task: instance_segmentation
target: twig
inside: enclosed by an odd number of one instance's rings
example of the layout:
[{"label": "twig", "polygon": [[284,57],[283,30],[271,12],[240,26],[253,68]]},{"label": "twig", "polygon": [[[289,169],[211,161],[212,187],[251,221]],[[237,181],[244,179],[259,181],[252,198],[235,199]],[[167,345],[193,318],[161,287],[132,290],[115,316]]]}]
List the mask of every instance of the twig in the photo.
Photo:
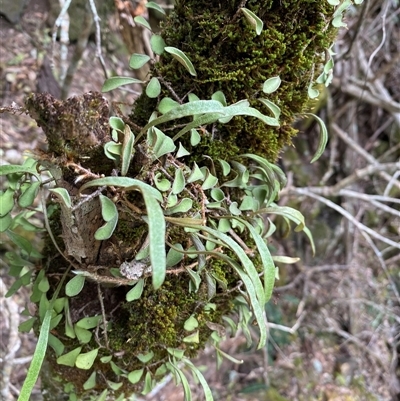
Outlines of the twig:
[{"label": "twig", "polygon": [[89,0],[89,3],[91,8],[96,29],[96,50],[97,56],[101,64],[103,71],[105,79],[107,79],[108,75],[104,59],[103,59],[101,47],[101,31],[99,22],[101,20],[97,12],[96,6],[94,0]]},{"label": "twig", "polygon": [[391,240],[385,237],[356,220],[350,213],[340,206],[327,199],[312,192],[307,188],[291,188],[287,190],[291,193],[293,193],[307,196],[317,200],[340,213],[355,226],[360,230],[366,232],[373,237],[397,249],[400,249],[400,243]]},{"label": "twig", "polygon": [[71,61],[65,76],[65,80],[63,80],[62,84],[61,99],[65,99],[67,98],[72,81],[79,62],[81,60],[83,53],[87,46],[92,26],[93,21],[92,16],[89,10],[85,6],[85,10],[82,23],[81,30]]},{"label": "twig", "polygon": [[370,246],[374,252],[381,266],[381,267],[385,274],[392,289],[392,290],[396,297],[398,305],[399,304],[400,306],[400,295],[398,290],[397,289],[396,283],[394,283],[393,279],[388,270],[385,262],[380,251],[379,250],[371,239],[368,234],[362,231],[361,232],[361,233],[367,241]]},{"label": "twig", "polygon": [[69,19],[68,10],[70,6],[72,0],[59,0],[60,4],[62,8],[59,15],[56,20],[54,24],[52,38],[51,65],[54,68],[54,50],[57,38],[58,27],[60,30],[60,42],[61,46],[60,51],[61,64],[60,65],[60,82],[62,83],[65,77],[67,69],[67,65],[66,65],[68,53],[69,35]]}]

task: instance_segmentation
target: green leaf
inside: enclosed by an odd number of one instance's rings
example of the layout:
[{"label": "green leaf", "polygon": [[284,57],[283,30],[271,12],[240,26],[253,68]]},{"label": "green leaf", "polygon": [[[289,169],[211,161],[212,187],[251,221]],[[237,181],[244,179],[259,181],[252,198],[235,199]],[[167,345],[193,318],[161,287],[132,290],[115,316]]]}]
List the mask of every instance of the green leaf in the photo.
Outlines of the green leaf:
[{"label": "green leaf", "polygon": [[197,320],[194,316],[195,315],[191,315],[184,323],[184,329],[187,331],[191,331],[195,330],[198,326],[199,324]]},{"label": "green leaf", "polygon": [[152,77],[147,86],[145,91],[147,96],[150,98],[156,98],[160,95],[161,91],[161,86],[159,81],[156,77]]},{"label": "green leaf", "polygon": [[152,1],[148,2],[144,5],[148,8],[151,8],[156,10],[161,13],[161,14],[166,15],[166,14],[163,8],[156,3]]},{"label": "green leaf", "polygon": [[68,192],[65,188],[57,188],[53,189],[49,189],[50,192],[54,194],[55,194],[59,201],[61,201],[63,205],[67,208],[71,208],[71,200],[70,196]]},{"label": "green leaf", "polygon": [[179,252],[183,250],[183,246],[180,244],[174,244],[173,248],[171,247],[168,252],[166,262],[167,267],[172,267],[176,265],[181,262],[184,256],[182,252]]},{"label": "green leaf", "polygon": [[200,180],[204,180],[204,175],[200,168],[199,167],[196,162],[194,162],[194,166],[191,173],[187,179],[187,182],[190,183]]},{"label": "green leaf", "polygon": [[181,349],[173,348],[168,347],[167,350],[168,353],[174,357],[178,359],[181,359],[183,357],[185,350]]},{"label": "green leaf", "polygon": [[145,354],[141,354],[137,355],[137,357],[142,363],[146,364],[151,361],[154,356],[154,352],[152,351],[149,352]]},{"label": "green leaf", "polygon": [[223,191],[219,188],[215,188],[211,190],[210,194],[213,199],[218,202],[222,202],[225,198],[225,195]]},{"label": "green leaf", "polygon": [[[12,242],[29,255],[33,254],[34,250],[30,241],[18,234],[10,230],[7,230],[6,233]],[[33,264],[28,261],[24,261],[24,266],[29,266]],[[14,261],[13,259],[12,263],[16,263],[15,259]]]},{"label": "green leaf", "polygon": [[76,324],[76,326],[86,329],[91,329],[97,327],[100,322],[102,321],[102,316],[98,315],[97,316],[89,317],[85,317],[79,320]]},{"label": "green leaf", "polygon": [[185,180],[183,172],[181,169],[176,169],[175,172],[175,176],[174,181],[172,187],[172,193],[174,194],[178,194],[182,192],[185,187]]},{"label": "green leaf", "polygon": [[221,166],[223,174],[223,176],[226,176],[230,173],[231,169],[230,164],[225,161],[226,160],[218,159],[219,162]]},{"label": "green leaf", "polygon": [[144,387],[141,393],[141,394],[145,395],[149,393],[150,393],[153,388],[153,383],[151,375],[151,374],[149,371],[146,373]]},{"label": "green leaf", "polygon": [[84,390],[89,390],[95,387],[96,385],[96,371],[93,371],[89,377],[85,382],[83,385]]},{"label": "green leaf", "polygon": [[155,127],[149,130],[149,143],[153,148],[154,153],[156,158],[159,158],[164,155],[175,151],[176,147],[173,140],[169,137],[165,135],[162,131]]},{"label": "green leaf", "polygon": [[28,207],[32,205],[39,191],[41,183],[37,181],[29,185],[19,197],[18,199],[18,203],[20,207],[24,208]]},{"label": "green leaf", "polygon": [[141,296],[143,292],[144,286],[144,279],[140,279],[132,288],[126,295],[126,301],[130,302],[135,300],[140,299]]},{"label": "green leaf", "polygon": [[117,77],[112,77],[107,79],[104,83],[101,90],[103,92],[107,92],[115,89],[121,86],[129,84],[142,83],[144,82],[140,80],[135,78],[126,77],[122,77],[116,76]]},{"label": "green leaf", "polygon": [[124,139],[122,143],[121,156],[121,175],[124,176],[128,174],[129,167],[131,163],[132,154],[133,150],[133,145],[135,141],[135,136],[128,125],[125,125],[124,132]]},{"label": "green leaf", "polygon": [[176,158],[178,158],[190,155],[190,152],[185,149],[181,143],[182,142],[179,142],[179,146],[178,150],[176,154]]},{"label": "green leaf", "polygon": [[31,317],[31,318],[22,323],[18,326],[18,331],[22,333],[28,333],[32,328],[34,324],[37,319],[36,317]]},{"label": "green leaf", "polygon": [[79,347],[57,358],[57,363],[61,365],[69,366],[70,367],[74,367],[75,365],[76,360],[82,349],[82,347]]},{"label": "green leaf", "polygon": [[197,76],[197,74],[193,65],[189,58],[185,55],[185,53],[178,49],[174,47],[167,46],[163,49],[170,54],[180,63],[181,63],[192,76]]},{"label": "green leaf", "polygon": [[318,97],[320,92],[319,91],[319,90],[313,88],[313,83],[310,83],[309,87],[308,88],[308,95],[310,99],[314,99]]},{"label": "green leaf", "polygon": [[168,97],[166,97],[161,100],[158,106],[158,109],[161,114],[165,114],[169,112],[179,106],[180,104],[176,101]]},{"label": "green leaf", "polygon": [[108,393],[108,391],[106,388],[100,395],[99,397],[94,400],[96,401],[106,401]]},{"label": "green leaf", "polygon": [[49,289],[50,287],[48,279],[45,275],[38,284],[38,288],[42,293],[46,293]]},{"label": "green leaf", "polygon": [[262,31],[263,27],[263,21],[256,15],[251,11],[245,8],[241,8],[241,10],[244,14],[247,20],[254,29],[255,30],[257,35],[260,35]]},{"label": "green leaf", "polygon": [[273,259],[267,246],[264,240],[252,225],[247,221],[243,219],[235,218],[247,227],[256,245],[257,249],[262,261],[263,266],[264,278],[264,291],[265,295],[264,304],[270,300],[274,286],[276,269]]},{"label": "green leaf", "polygon": [[135,23],[144,27],[152,31],[151,27],[148,21],[142,16],[136,16],[134,19],[134,21]]},{"label": "green leaf", "polygon": [[74,327],[74,331],[80,343],[85,344],[89,343],[92,337],[92,332],[84,328],[83,328],[76,325]]},{"label": "green leaf", "polygon": [[166,44],[164,40],[161,36],[157,35],[152,35],[152,36],[150,40],[150,44],[152,49],[155,54],[160,55],[164,53],[164,50],[166,46]]},{"label": "green leaf", "polygon": [[267,99],[263,98],[259,98],[258,100],[260,101],[267,107],[271,110],[275,118],[276,119],[278,120],[280,116],[281,112],[280,108],[274,103]]},{"label": "green leaf", "polygon": [[313,163],[320,158],[324,151],[328,140],[328,132],[325,124],[323,120],[319,117],[312,113],[305,113],[305,115],[309,115],[315,118],[320,127],[320,131],[318,147],[316,152],[310,163]]},{"label": "green leaf", "polygon": [[201,137],[197,130],[193,129],[191,129],[190,132],[191,132],[190,141],[191,145],[194,146],[198,145],[200,143],[201,139]]},{"label": "green leaf", "polygon": [[199,331],[197,331],[183,338],[183,342],[190,343],[199,343]]},{"label": "green leaf", "polygon": [[23,174],[27,173],[35,176],[39,179],[39,175],[36,169],[37,162],[32,159],[27,159],[24,163],[23,165],[1,165],[0,168],[0,176],[2,175],[17,174]]},{"label": "green leaf", "polygon": [[122,133],[123,133],[125,128],[125,124],[123,120],[119,117],[118,117],[113,116],[109,118],[109,124],[111,128],[119,131]]},{"label": "green leaf", "polygon": [[6,215],[13,209],[14,205],[14,190],[8,188],[4,193],[0,194],[0,217],[4,217]]},{"label": "green leaf", "polygon": [[9,213],[4,216],[0,217],[0,233],[5,232],[10,226],[13,221],[13,218],[11,217],[11,213]]},{"label": "green leaf", "polygon": [[212,100],[216,100],[220,102],[224,107],[228,105],[227,104],[225,96],[223,92],[221,91],[216,91],[212,96]]},{"label": "green leaf", "polygon": [[263,85],[263,92],[267,94],[270,94],[276,91],[279,87],[281,83],[281,80],[279,76],[275,76],[277,77],[273,77],[266,80]]},{"label": "green leaf", "polygon": [[106,223],[104,225],[97,229],[94,236],[96,240],[104,240],[109,239],[112,235],[115,229],[118,222],[118,212],[116,207],[113,201],[106,196],[100,194],[99,197],[101,205],[102,211],[102,217]]},{"label": "green leaf", "polygon": [[149,185],[139,180],[127,177],[105,177],[90,181],[84,184],[80,189],[82,191],[90,187],[97,186],[97,187],[106,186],[115,186],[122,187],[128,189],[136,189],[140,191],[146,191],[150,195],[162,203],[163,199],[161,193],[157,190]]},{"label": "green leaf", "polygon": [[213,397],[212,392],[206,380],[198,368],[189,360],[185,358],[184,358],[183,362],[192,371],[197,378],[203,388],[204,393],[203,394],[205,398],[205,401],[214,401]]},{"label": "green leaf", "polygon": [[189,211],[192,207],[193,206],[193,202],[192,199],[188,198],[183,198],[179,203],[172,207],[167,209],[164,213],[166,214],[164,215],[169,215],[177,213],[185,213]]},{"label": "green leaf", "polygon": [[41,324],[39,337],[31,363],[29,367],[27,375],[22,387],[20,394],[17,401],[29,401],[32,390],[37,380],[46,353],[48,341],[50,327],[50,323],[52,315],[52,310],[47,310],[43,320]]},{"label": "green leaf", "polygon": [[65,346],[64,345],[58,338],[53,335],[54,334],[49,333],[48,344],[51,348],[52,347],[55,352],[56,356],[59,357],[64,351]]},{"label": "green leaf", "polygon": [[[224,113],[224,109],[220,102],[213,100],[198,100],[200,101],[191,102],[180,105],[177,106],[161,116],[149,122],[141,131],[146,131],[153,126],[161,124],[172,120],[179,119],[184,117],[193,116],[201,114],[219,113],[221,117]],[[174,136],[174,141],[176,138]]]},{"label": "green leaf", "polygon": [[75,365],[77,368],[87,370],[91,368],[97,356],[98,352],[98,348],[90,351],[86,353],[82,353],[77,356],[76,360]]},{"label": "green leaf", "polygon": [[149,55],[141,54],[134,53],[130,58],[129,63],[130,68],[135,69],[139,69],[145,65],[150,59]]},{"label": "green leaf", "polygon": [[171,361],[170,364],[171,366],[175,372],[179,377],[182,384],[182,385],[184,392],[185,401],[192,401],[192,396],[190,387],[189,383],[187,379],[180,368],[178,367],[180,366],[174,365]]},{"label": "green leaf", "polygon": [[138,383],[143,375],[144,369],[140,369],[132,371],[128,375],[128,380],[133,384],[134,384]]},{"label": "green leaf", "polygon": [[79,294],[83,288],[85,281],[85,277],[82,275],[78,275],[74,277],[66,284],[65,288],[65,292],[67,296],[71,297],[75,296]]},{"label": "green leaf", "polygon": [[164,192],[168,191],[170,189],[171,185],[170,181],[168,179],[164,178],[159,178],[163,176],[162,175],[161,173],[157,173],[154,177],[154,181],[155,185],[159,191]]},{"label": "green leaf", "polygon": [[202,170],[205,177],[202,187],[203,190],[207,190],[213,188],[218,182],[218,178],[216,177],[212,174],[211,173],[207,167],[202,167],[201,171]]}]

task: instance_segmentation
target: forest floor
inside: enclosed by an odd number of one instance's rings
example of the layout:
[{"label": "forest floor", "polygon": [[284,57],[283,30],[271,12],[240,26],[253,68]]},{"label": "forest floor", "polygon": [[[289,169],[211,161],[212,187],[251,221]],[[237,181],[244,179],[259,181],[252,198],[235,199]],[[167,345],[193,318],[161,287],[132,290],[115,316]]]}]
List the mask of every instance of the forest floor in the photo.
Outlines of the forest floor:
[{"label": "forest floor", "polygon": [[[204,367],[204,375],[213,391],[216,400],[245,401],[305,401],[310,400],[333,401],[391,401],[388,384],[393,373],[389,367],[395,362],[387,340],[397,336],[398,309],[387,304],[387,282],[374,261],[374,255],[359,248],[348,258],[343,256],[355,237],[345,235],[346,229],[353,233],[337,214],[320,210],[310,201],[305,200],[300,208],[321,216],[312,225],[318,237],[327,237],[326,241],[317,241],[317,258],[311,259],[308,245],[301,239],[292,237],[274,245],[277,249],[295,256],[300,248],[304,263],[281,268],[281,278],[274,296],[267,309],[271,335],[268,347],[260,352],[247,347],[243,334],[225,341],[222,349],[243,362],[240,366],[226,360],[218,371],[212,350],[206,349],[199,357],[195,365]],[[46,25],[47,4],[45,0],[29,2],[19,24],[13,25],[0,16],[0,106],[10,106],[13,102],[22,107],[25,95],[35,91],[41,62],[45,54],[51,56],[51,29]],[[4,295],[13,282],[7,275],[6,261],[0,260],[0,357],[4,358],[14,346],[14,366],[2,375],[9,375],[11,393],[9,401],[15,399],[25,378],[30,359],[35,349],[36,340],[33,334],[16,333],[15,326],[24,318],[19,315],[29,301],[29,295],[25,289],[6,299]],[[2,114],[0,122],[0,163],[20,163],[24,153],[46,145],[44,135],[29,116]],[[95,43],[89,42],[72,83],[70,95],[78,95],[88,91],[100,91],[104,80],[102,68],[97,60]],[[149,401],[183,401],[183,391],[171,381],[160,384],[150,395],[137,399]],[[104,52],[107,68],[120,75],[129,75],[128,54],[111,54]],[[301,161],[290,148],[287,160],[283,155],[283,162],[290,178]],[[120,92],[114,100],[133,102],[132,93]],[[192,383],[195,400],[201,401],[201,391]],[[39,385],[31,400],[41,400]],[[308,136],[303,133],[297,143],[299,149]],[[0,242],[0,253],[3,257],[8,245]],[[302,173],[311,176],[316,172],[308,166]],[[290,197],[286,196],[280,201],[292,205]],[[56,47],[54,56],[57,67],[58,56]],[[324,163],[330,159],[329,150]]]}]

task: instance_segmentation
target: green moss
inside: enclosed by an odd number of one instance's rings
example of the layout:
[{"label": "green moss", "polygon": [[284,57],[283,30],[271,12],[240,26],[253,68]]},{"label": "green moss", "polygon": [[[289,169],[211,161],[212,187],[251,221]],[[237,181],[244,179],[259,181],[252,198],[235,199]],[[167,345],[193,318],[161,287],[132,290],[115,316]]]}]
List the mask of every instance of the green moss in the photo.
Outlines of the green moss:
[{"label": "green moss", "polygon": [[[169,82],[176,92],[182,98],[191,91],[201,98],[208,100],[215,91],[222,90],[230,104],[242,99],[248,99],[252,105],[268,114],[257,98],[266,97],[281,108],[281,126],[277,128],[267,126],[254,118],[236,117],[228,124],[219,126],[212,138],[205,138],[204,143],[196,148],[195,152],[200,155],[205,153],[213,157],[227,157],[237,154],[238,150],[262,155],[272,161],[276,159],[285,144],[289,144],[297,131],[291,127],[296,115],[304,110],[308,101],[307,88],[313,78],[313,65],[316,72],[320,67],[324,50],[331,45],[335,32],[328,24],[333,8],[325,1],[310,0],[292,1],[255,0],[246,2],[246,7],[258,15],[264,22],[264,29],[258,37],[238,9],[240,1],[225,1],[214,3],[191,0],[176,1],[175,10],[165,22],[162,34],[167,44],[181,49],[193,61],[198,77],[192,78],[183,67],[169,55],[163,55],[157,66],[157,74],[161,74],[165,80]],[[267,96],[261,92],[263,81],[278,74],[282,80],[282,86],[274,93]],[[134,110],[133,119],[140,119],[142,114]],[[144,94],[139,100],[139,105],[144,102]]]}]

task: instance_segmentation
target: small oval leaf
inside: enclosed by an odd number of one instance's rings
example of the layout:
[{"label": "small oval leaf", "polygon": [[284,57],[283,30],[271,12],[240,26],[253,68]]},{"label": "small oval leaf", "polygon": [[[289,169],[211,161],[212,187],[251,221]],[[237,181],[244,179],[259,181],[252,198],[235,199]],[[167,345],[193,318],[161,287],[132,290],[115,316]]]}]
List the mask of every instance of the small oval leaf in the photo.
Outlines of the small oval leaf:
[{"label": "small oval leaf", "polygon": [[67,296],[71,297],[75,296],[79,294],[83,288],[85,281],[85,277],[82,275],[78,275],[74,277],[67,283],[65,288],[65,292]]},{"label": "small oval leaf", "polygon": [[164,40],[161,36],[157,35],[152,35],[152,36],[150,40],[150,44],[152,49],[155,54],[160,55],[164,53],[164,50],[166,46],[166,44]]},{"label": "small oval leaf", "polygon": [[275,92],[279,87],[281,83],[281,80],[279,76],[275,76],[277,77],[273,77],[266,80],[263,85],[263,92],[267,94],[269,94]]},{"label": "small oval leaf", "polygon": [[153,77],[149,82],[146,88],[146,95],[150,98],[157,98],[161,92],[161,86],[159,80],[155,77]]}]

